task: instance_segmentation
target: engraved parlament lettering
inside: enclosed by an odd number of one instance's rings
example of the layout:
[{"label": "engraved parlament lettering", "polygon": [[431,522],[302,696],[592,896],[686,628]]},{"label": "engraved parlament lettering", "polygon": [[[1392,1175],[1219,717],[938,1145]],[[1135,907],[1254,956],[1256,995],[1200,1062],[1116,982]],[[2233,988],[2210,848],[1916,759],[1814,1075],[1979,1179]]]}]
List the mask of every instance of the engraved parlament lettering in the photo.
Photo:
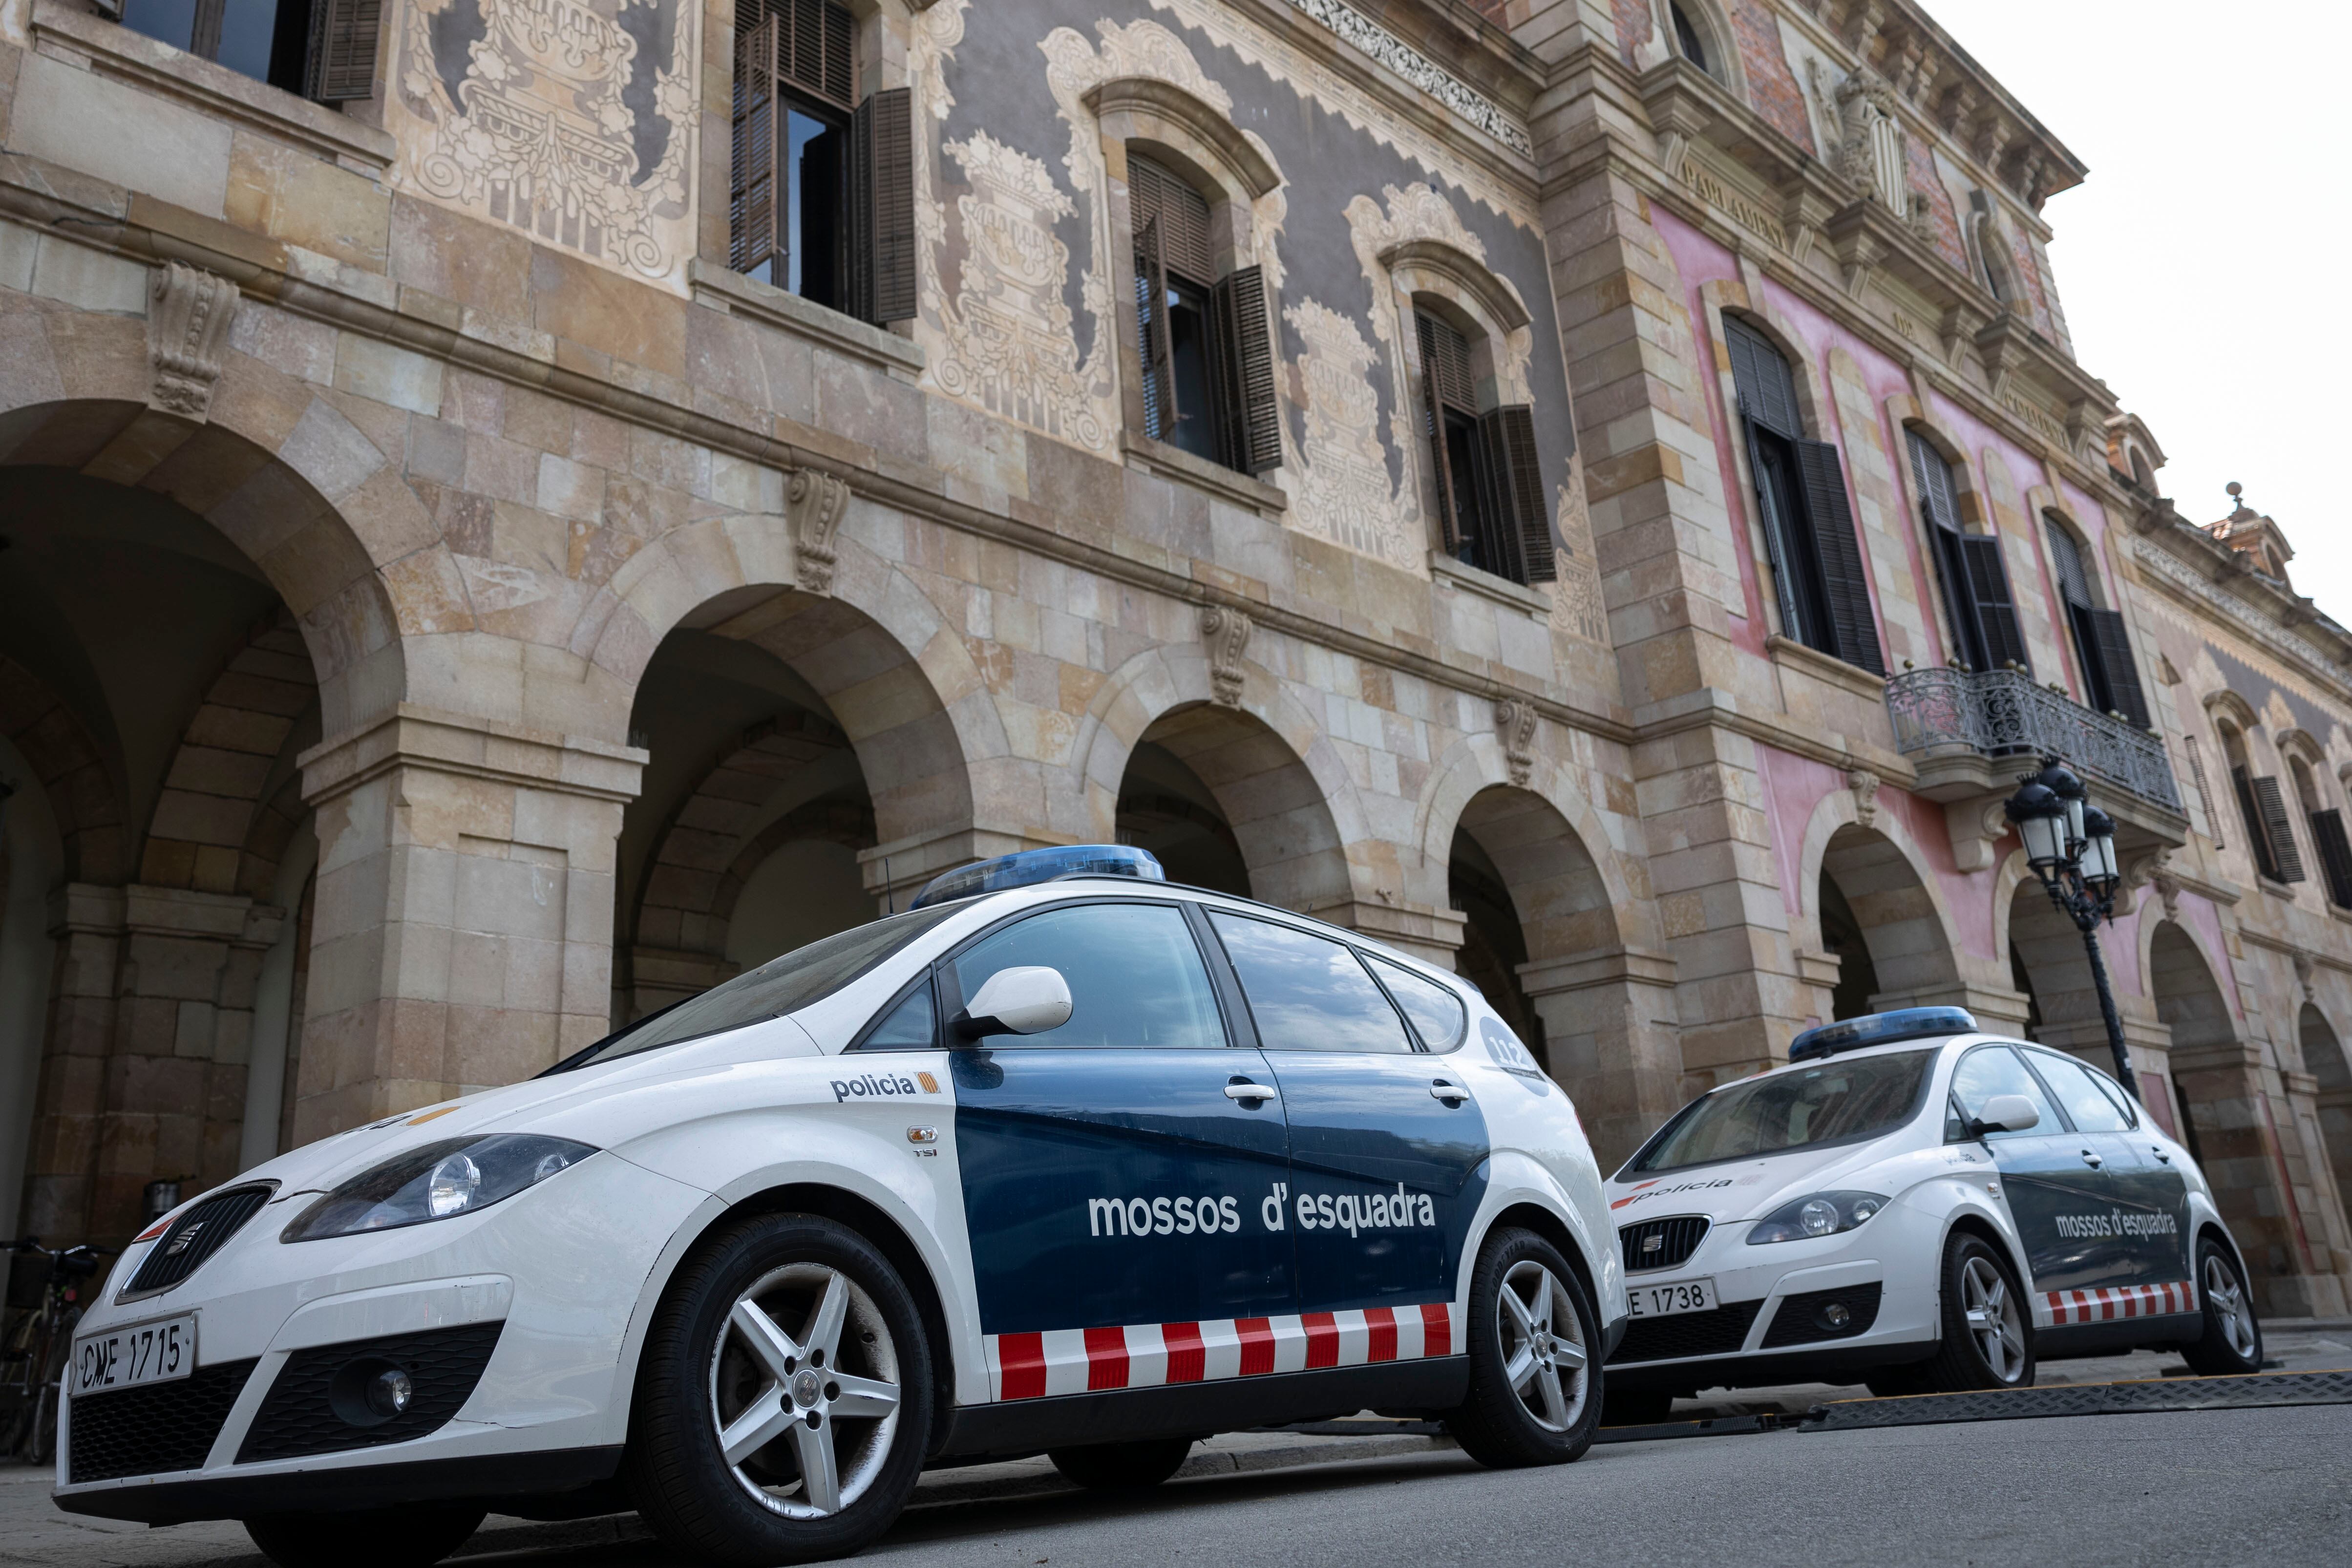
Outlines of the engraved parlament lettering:
[{"label": "engraved parlament lettering", "polygon": [[457,209],[523,230],[537,240],[682,290],[694,241],[689,190],[698,116],[694,95],[700,8],[686,0],[414,0],[401,10],[385,124],[402,146],[392,177],[396,184]]}]

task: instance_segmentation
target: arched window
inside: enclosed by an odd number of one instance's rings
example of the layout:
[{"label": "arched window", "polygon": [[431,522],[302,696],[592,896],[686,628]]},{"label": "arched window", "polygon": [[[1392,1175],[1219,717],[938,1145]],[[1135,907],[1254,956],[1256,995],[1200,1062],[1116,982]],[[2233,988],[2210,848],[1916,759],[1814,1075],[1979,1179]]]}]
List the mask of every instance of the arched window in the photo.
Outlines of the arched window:
[{"label": "arched window", "polygon": [[1254,475],[1280,465],[1281,450],[1272,343],[1261,268],[1221,268],[1210,203],[1192,183],[1163,163],[1131,150],[1126,162],[1135,250],[1136,303],[1146,435],[1223,467]]},{"label": "arched window", "polygon": [[1961,527],[1955,479],[1944,456],[1917,430],[1906,431],[1914,472],[1939,569],[1955,637],[1963,662],[1978,671],[2015,668],[2031,673],[2031,664],[2000,542],[1997,534],[1970,534]]},{"label": "arched window", "polygon": [[846,6],[829,0],[736,0],[729,264],[734,271],[877,325],[915,315],[911,94],[902,88],[856,97],[856,20]]},{"label": "arched window", "polygon": [[2259,874],[2275,882],[2289,883],[2305,879],[2299,852],[2294,843],[2282,790],[2275,775],[2254,775],[2250,750],[2240,729],[2228,720],[2217,718],[2216,725],[2244,825],[2252,856]]},{"label": "arched window", "polygon": [[2053,567],[2072,639],[2085,678],[2087,704],[2101,712],[2118,713],[2135,728],[2149,728],[2149,712],[2122,612],[2097,607],[2084,546],[2057,513],[2045,512],[2044,519]]},{"label": "arched window", "polygon": [[1711,59],[1706,36],[1680,3],[1670,3],[1669,9],[1676,48],[1683,58],[1711,76],[1718,74]]},{"label": "arched window", "polygon": [[2303,754],[2290,755],[2290,770],[2314,846],[2319,854],[2328,900],[2338,908],[2352,910],[2352,840],[2348,840],[2340,808],[2328,804],[2325,792],[2324,770],[2315,770]]},{"label": "arched window", "polygon": [[1475,567],[1524,584],[1555,578],[1556,563],[1542,489],[1530,408],[1523,405],[1481,407],[1481,382],[1492,386],[1492,374],[1481,377],[1477,361],[1491,358],[1491,345],[1462,330],[1434,300],[1415,300],[1414,322],[1423,396],[1425,426],[1446,553]]},{"label": "arched window", "polygon": [[1835,446],[1804,438],[1792,368],[1769,338],[1740,320],[1726,314],[1723,323],[1750,462],[1754,493],[1775,581],[1783,632],[1792,639],[1882,676],[1885,673],[1855,527]]}]

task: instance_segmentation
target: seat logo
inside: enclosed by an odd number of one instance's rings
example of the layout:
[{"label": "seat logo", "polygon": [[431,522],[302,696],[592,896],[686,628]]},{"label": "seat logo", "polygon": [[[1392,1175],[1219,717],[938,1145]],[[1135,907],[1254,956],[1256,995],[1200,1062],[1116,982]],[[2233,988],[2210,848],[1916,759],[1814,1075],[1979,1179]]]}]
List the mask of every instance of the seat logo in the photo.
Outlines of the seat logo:
[{"label": "seat logo", "polygon": [[184,1226],[164,1247],[165,1257],[176,1257],[185,1252],[196,1240],[200,1232],[210,1223],[205,1220],[197,1220]]}]

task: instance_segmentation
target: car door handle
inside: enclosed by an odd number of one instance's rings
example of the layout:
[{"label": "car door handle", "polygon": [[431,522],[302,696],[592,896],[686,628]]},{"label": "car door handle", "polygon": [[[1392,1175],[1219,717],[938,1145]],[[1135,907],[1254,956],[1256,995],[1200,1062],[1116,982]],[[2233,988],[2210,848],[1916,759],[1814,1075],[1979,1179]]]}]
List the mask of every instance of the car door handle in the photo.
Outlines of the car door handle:
[{"label": "car door handle", "polygon": [[1229,1082],[1223,1089],[1224,1096],[1234,1100],[1255,1102],[1279,1099],[1278,1091],[1271,1088],[1246,1081]]},{"label": "car door handle", "polygon": [[2168,1164],[2170,1161],[2170,1154],[2159,1146],[2150,1145],[2150,1151],[2159,1162]]},{"label": "car door handle", "polygon": [[1469,1099],[1466,1089],[1444,1080],[1434,1080],[1429,1091],[1433,1098],[1456,1107]]},{"label": "car door handle", "polygon": [[2091,1150],[2083,1150],[2081,1153],[2081,1157],[2085,1165],[2095,1170],[2103,1166],[2104,1162],[2102,1157]]}]

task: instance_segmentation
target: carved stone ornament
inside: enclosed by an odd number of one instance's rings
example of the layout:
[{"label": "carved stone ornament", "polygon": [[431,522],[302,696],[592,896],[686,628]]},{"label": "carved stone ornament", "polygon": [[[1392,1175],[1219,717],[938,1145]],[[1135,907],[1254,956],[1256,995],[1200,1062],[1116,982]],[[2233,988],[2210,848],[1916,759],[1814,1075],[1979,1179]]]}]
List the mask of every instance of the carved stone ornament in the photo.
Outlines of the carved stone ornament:
[{"label": "carved stone ornament", "polygon": [[2010,833],[2003,797],[1949,802],[1945,807],[1948,833],[1957,868],[1969,873],[1990,869],[1994,863],[1996,846]]},{"label": "carved stone ornament", "polygon": [[2294,971],[2305,1002],[2315,1001],[2314,983],[2315,964],[2311,952],[2297,950],[2291,956]]},{"label": "carved stone ornament", "polygon": [[1829,87],[1822,62],[1812,61],[1815,92],[1834,110],[1836,137],[1830,158],[1835,171],[1907,223],[1911,216],[1905,132],[1897,112],[1897,97],[1893,88],[1873,71],[1858,69]]},{"label": "carved stone ornament", "polygon": [[1211,605],[1201,607],[1200,625],[1207,647],[1214,700],[1219,706],[1240,708],[1244,680],[1243,657],[1255,626],[1249,616],[1226,606]]},{"label": "carved stone ornament", "polygon": [[152,377],[148,402],[152,408],[200,422],[207,417],[214,389],[223,369],[219,358],[240,298],[236,286],[226,278],[169,260],[155,269],[152,281],[148,327],[149,351]]},{"label": "carved stone ornament", "polygon": [[795,573],[800,586],[808,593],[829,594],[835,565],[835,534],[850,499],[850,488],[844,479],[804,468],[792,473],[787,490],[786,510],[795,550]]},{"label": "carved stone ornament", "polygon": [[1853,796],[1856,825],[1867,829],[1874,827],[1878,809],[1876,797],[1881,784],[1880,777],[1873,771],[1864,768],[1852,768],[1846,772],[1846,783]]},{"label": "carved stone ornament", "polygon": [[1538,715],[1533,704],[1522,699],[1499,699],[1496,705],[1496,720],[1512,784],[1523,788],[1528,786],[1535,760],[1533,739]]}]

